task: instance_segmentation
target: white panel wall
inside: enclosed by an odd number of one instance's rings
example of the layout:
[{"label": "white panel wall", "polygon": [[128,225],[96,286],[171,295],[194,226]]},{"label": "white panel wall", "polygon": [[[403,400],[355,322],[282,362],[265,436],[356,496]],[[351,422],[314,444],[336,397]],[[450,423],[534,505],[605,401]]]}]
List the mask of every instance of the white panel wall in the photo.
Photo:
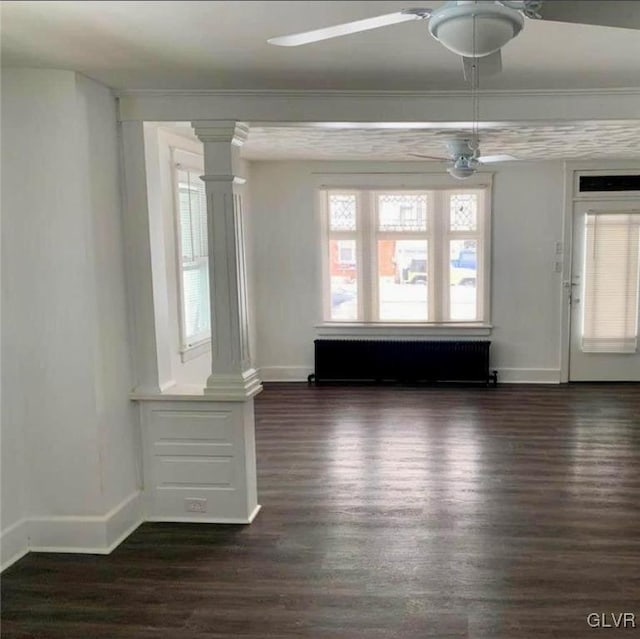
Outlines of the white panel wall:
[{"label": "white panel wall", "polygon": [[[65,539],[57,533],[64,527],[80,531],[83,525],[107,524],[107,514],[135,498],[139,488],[133,441],[136,420],[126,397],[131,385],[125,305],[116,133],[115,100],[108,90],[71,72],[2,69],[2,388],[3,402],[2,531],[21,520],[29,520],[29,536],[48,547],[51,539]],[[82,544],[82,533],[72,542]]]},{"label": "white panel wall", "polygon": [[[304,379],[313,369],[313,341],[316,336],[316,325],[321,319],[321,279],[319,269],[319,233],[314,208],[314,190],[320,179],[331,184],[331,173],[342,175],[352,172],[354,186],[361,179],[357,173],[397,173],[423,171],[426,164],[406,163],[324,162],[253,162],[251,166],[252,228],[252,256],[257,334],[257,362],[263,379]],[[554,271],[555,243],[562,240],[563,183],[562,163],[522,163],[499,166],[494,176],[492,320],[492,365],[499,370],[504,381],[558,381],[561,283],[561,275]]]}]

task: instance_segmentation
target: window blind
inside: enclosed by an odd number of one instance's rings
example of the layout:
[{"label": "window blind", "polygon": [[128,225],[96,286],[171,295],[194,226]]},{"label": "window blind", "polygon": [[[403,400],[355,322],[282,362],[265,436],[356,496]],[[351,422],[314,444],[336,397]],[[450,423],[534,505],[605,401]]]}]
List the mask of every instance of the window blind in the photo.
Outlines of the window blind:
[{"label": "window blind", "polygon": [[640,211],[634,212],[606,212],[588,213],[586,217],[585,277],[582,349],[584,352],[603,353],[634,353],[637,349],[640,253]]}]

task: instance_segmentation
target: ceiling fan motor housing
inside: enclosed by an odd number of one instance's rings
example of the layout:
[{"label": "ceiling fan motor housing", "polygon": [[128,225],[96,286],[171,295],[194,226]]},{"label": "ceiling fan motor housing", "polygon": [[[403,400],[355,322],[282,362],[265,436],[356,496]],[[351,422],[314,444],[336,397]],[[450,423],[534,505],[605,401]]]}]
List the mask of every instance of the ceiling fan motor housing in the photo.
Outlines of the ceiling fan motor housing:
[{"label": "ceiling fan motor housing", "polygon": [[430,18],[428,28],[432,36],[453,52],[466,57],[485,57],[499,50],[513,38],[519,34],[524,24],[524,19],[520,12],[493,2],[447,2],[444,6],[434,11]]},{"label": "ceiling fan motor housing", "polygon": [[462,137],[458,138],[453,138],[446,141],[446,146],[450,156],[453,158],[473,158],[476,154],[477,148],[477,144],[473,144],[471,139]]},{"label": "ceiling fan motor housing", "polygon": [[476,171],[478,163],[475,158],[476,152],[472,147],[472,140],[465,138],[455,138],[447,141],[446,145],[453,161],[453,165],[447,168],[447,172],[453,177],[461,180],[472,176]]}]

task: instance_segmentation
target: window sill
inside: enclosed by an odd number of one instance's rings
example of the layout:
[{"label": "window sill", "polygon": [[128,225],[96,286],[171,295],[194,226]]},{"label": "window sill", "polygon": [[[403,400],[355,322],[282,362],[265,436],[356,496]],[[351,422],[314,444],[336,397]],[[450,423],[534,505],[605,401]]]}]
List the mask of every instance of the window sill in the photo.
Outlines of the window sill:
[{"label": "window sill", "polygon": [[211,353],[211,340],[207,339],[193,345],[180,350],[180,356],[183,363],[190,361],[199,357],[207,353]]},{"label": "window sill", "polygon": [[403,337],[414,336],[418,337],[429,336],[485,336],[490,335],[493,327],[489,324],[473,322],[465,323],[430,324],[420,323],[375,323],[353,322],[325,322],[316,325],[317,336],[377,336],[388,337],[399,336]]}]

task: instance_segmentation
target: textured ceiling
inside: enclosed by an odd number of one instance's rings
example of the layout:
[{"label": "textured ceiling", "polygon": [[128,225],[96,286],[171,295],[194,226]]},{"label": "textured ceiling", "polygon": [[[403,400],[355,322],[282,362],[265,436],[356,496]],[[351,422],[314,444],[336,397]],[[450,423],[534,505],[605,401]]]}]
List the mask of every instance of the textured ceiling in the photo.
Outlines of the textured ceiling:
[{"label": "textured ceiling", "polygon": [[[123,89],[244,89],[444,90],[465,88],[460,58],[431,38],[424,21],[400,24],[292,49],[267,45],[267,38],[370,17],[417,5],[436,7],[442,3],[428,0],[310,1],[233,1],[229,2],[121,1],[83,1],[1,2],[1,28],[2,66],[40,67],[76,70],[111,87]],[[483,87],[503,90],[635,87],[639,84],[640,36],[637,30],[526,19],[524,31],[503,48],[503,72],[482,80]]]},{"label": "textured ceiling", "polygon": [[[294,159],[335,160],[415,160],[411,153],[439,156],[446,155],[445,141],[458,133],[451,129],[404,130],[372,129],[340,129],[294,126],[290,127],[252,127],[241,154],[246,158],[256,160]],[[584,122],[536,125],[511,124],[499,125],[480,131],[481,150],[483,155],[510,154],[522,160],[581,159],[627,159],[640,158],[640,121],[620,121],[616,122]]]}]

